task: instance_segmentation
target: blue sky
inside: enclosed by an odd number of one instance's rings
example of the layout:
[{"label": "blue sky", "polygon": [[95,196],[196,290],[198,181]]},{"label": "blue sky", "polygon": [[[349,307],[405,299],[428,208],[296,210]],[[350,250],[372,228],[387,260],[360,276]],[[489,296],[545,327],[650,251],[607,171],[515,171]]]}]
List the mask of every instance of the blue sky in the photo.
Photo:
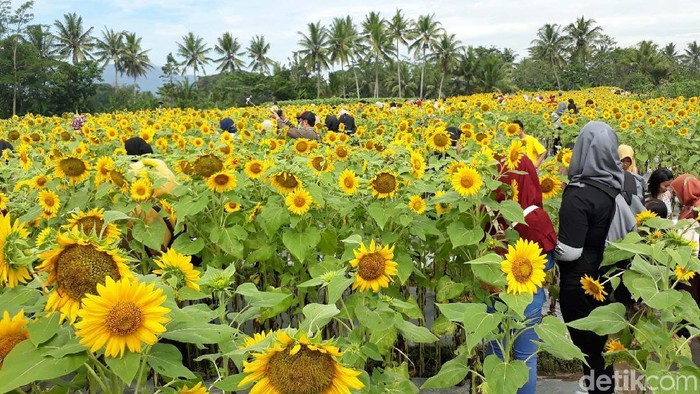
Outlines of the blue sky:
[{"label": "blue sky", "polygon": [[[465,45],[492,45],[512,48],[523,57],[538,28],[547,23],[568,24],[581,15],[594,19],[622,46],[631,46],[644,39],[652,40],[661,46],[673,41],[681,51],[689,42],[700,39],[700,0],[594,0],[582,1],[504,0],[480,1],[476,0],[390,1],[347,0],[343,2],[314,0],[296,1],[252,1],[140,0],[35,0],[34,10],[35,18],[34,23],[51,24],[65,13],[75,12],[82,16],[86,27],[94,26],[94,34],[98,37],[105,26],[112,29],[132,31],[143,37],[143,47],[150,50],[151,62],[158,66],[164,64],[168,52],[176,54],[178,41],[190,31],[202,37],[213,48],[217,38],[225,31],[231,32],[245,48],[254,35],[263,34],[271,46],[269,57],[286,64],[300,37],[297,31],[307,31],[306,23],[319,21],[328,26],[333,17],[351,15],[358,26],[367,13],[374,10],[389,19],[398,7],[409,17],[416,19],[420,14],[434,13],[448,33],[453,33]],[[13,0],[13,7],[18,6],[22,1]],[[211,73],[215,67],[211,66],[206,70]]]}]

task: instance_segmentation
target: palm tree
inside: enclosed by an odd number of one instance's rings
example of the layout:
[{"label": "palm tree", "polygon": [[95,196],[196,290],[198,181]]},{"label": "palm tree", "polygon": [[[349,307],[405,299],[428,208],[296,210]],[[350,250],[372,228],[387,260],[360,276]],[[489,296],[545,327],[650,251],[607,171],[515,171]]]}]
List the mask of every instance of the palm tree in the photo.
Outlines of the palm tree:
[{"label": "palm tree", "polygon": [[134,81],[134,85],[136,85],[136,77],[145,76],[149,69],[153,69],[148,54],[149,50],[142,50],[141,43],[142,39],[141,37],[137,37],[135,33],[124,32],[124,45],[123,54],[120,63],[126,75],[132,77]]},{"label": "palm tree", "polygon": [[246,50],[252,60],[249,64],[249,66],[253,72],[259,72],[263,75],[268,73],[273,62],[267,55],[271,45],[265,41],[264,35],[255,35],[251,40],[249,46]]},{"label": "palm tree", "polygon": [[379,98],[379,66],[380,60],[389,60],[391,52],[391,39],[386,30],[386,20],[382,18],[378,12],[371,11],[366,17],[362,24],[363,32],[363,39],[367,42],[369,49],[369,53],[374,60],[375,76],[374,96]]},{"label": "palm tree", "polygon": [[441,73],[441,77],[438,92],[438,98],[442,98],[442,89],[445,77],[448,73],[454,69],[458,62],[458,57],[459,53],[463,48],[460,41],[455,39],[455,34],[450,35],[444,34],[439,39],[430,58],[430,60],[435,62]]},{"label": "palm tree", "polygon": [[558,75],[557,70],[561,68],[565,63],[563,55],[568,42],[568,38],[560,34],[560,26],[556,24],[546,24],[537,31],[537,38],[532,41],[529,50],[531,57],[544,61],[552,65],[556,80],[558,89],[561,90],[560,81]]},{"label": "palm tree", "polygon": [[433,48],[437,39],[444,31],[440,26],[440,22],[434,20],[434,14],[419,16],[415,26],[415,41],[410,45],[409,50],[413,51],[417,58],[420,53],[422,60],[419,97],[423,99],[424,75],[425,65],[427,57],[427,51]]},{"label": "palm tree", "polygon": [[241,51],[241,46],[236,38],[233,37],[230,32],[225,32],[218,40],[214,50],[223,57],[215,60],[219,65],[216,71],[227,72],[234,70],[239,70],[244,66],[244,62],[240,57],[244,55],[244,51]]},{"label": "palm tree", "polygon": [[471,93],[473,88],[477,81],[479,68],[479,59],[474,47],[470,46],[459,55],[458,73],[458,77],[463,85],[466,93]]},{"label": "palm tree", "polygon": [[48,59],[53,60],[56,54],[55,47],[55,37],[49,32],[48,26],[38,25],[32,25],[27,27],[27,42],[34,46],[42,59]]},{"label": "palm tree", "polygon": [[480,57],[477,79],[483,88],[485,92],[490,92],[496,90],[503,90],[503,88],[507,87],[508,69],[503,61],[498,55],[491,54]]},{"label": "palm tree", "polygon": [[668,60],[675,64],[679,60],[679,56],[675,43],[668,43],[661,51],[662,55]]},{"label": "palm tree", "polygon": [[682,56],[684,62],[692,71],[696,71],[700,70],[700,45],[698,45],[697,41],[692,41],[694,42],[689,43]]},{"label": "palm tree", "polygon": [[[329,32],[328,49],[329,59],[332,64],[340,63],[342,73],[344,78],[344,68],[345,64],[349,63],[357,48],[357,43],[358,37],[357,32],[353,25],[350,15],[344,18],[334,18]],[[345,82],[343,79],[342,93],[345,98]]]},{"label": "palm tree", "polygon": [[408,45],[408,39],[410,39],[410,29],[412,22],[403,15],[402,10],[397,9],[388,26],[389,34],[390,38],[396,41],[396,52],[398,88],[398,96],[402,99],[401,69],[400,54],[400,44]]},{"label": "palm tree", "polygon": [[585,66],[587,58],[591,53],[591,49],[594,43],[595,43],[602,33],[602,28],[599,26],[594,26],[597,22],[593,19],[585,19],[583,15],[574,22],[566,26],[564,30],[568,35],[571,42],[571,59]]},{"label": "palm tree", "polygon": [[[409,63],[403,62],[400,65],[401,69],[400,73],[393,74],[395,73],[388,74],[384,82],[385,89],[387,90],[392,97],[398,97],[400,91],[404,93],[408,97],[413,96],[416,94],[418,87],[416,83],[410,77]],[[402,75],[405,77],[398,81],[398,75]]]},{"label": "palm tree", "polygon": [[84,30],[82,17],[73,12],[69,14],[64,14],[64,22],[55,20],[54,25],[58,31],[55,37],[57,41],[56,45],[59,55],[65,58],[71,58],[73,64],[93,58],[90,52],[94,47],[94,38],[90,35],[94,27]]},{"label": "palm tree", "polygon": [[309,34],[307,35],[299,31],[299,33],[302,37],[298,44],[303,48],[298,52],[302,57],[302,61],[309,70],[317,72],[317,99],[320,95],[321,70],[329,67],[329,60],[326,48],[328,44],[328,35],[325,28],[321,26],[320,22],[308,24]]},{"label": "palm tree", "polygon": [[98,39],[96,42],[96,50],[95,55],[100,62],[103,62],[103,67],[107,65],[111,60],[115,70],[115,89],[118,89],[118,73],[123,72],[121,61],[124,54],[125,47],[124,44],[124,36],[125,32],[115,32],[114,30],[105,28],[102,32],[102,39]]},{"label": "palm tree", "polygon": [[194,85],[197,81],[197,71],[201,69],[206,76],[204,65],[208,64],[212,60],[206,55],[212,50],[204,42],[203,38],[196,36],[190,31],[187,35],[182,37],[182,43],[178,43],[178,55],[184,58],[182,65],[182,74],[183,76],[188,68],[192,68],[194,75]]}]

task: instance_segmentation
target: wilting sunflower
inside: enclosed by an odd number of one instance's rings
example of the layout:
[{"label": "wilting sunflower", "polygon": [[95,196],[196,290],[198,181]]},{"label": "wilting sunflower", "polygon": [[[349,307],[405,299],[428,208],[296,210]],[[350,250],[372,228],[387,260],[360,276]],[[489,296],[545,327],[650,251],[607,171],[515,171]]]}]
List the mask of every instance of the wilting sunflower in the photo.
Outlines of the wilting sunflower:
[{"label": "wilting sunflower", "polygon": [[95,208],[87,212],[81,210],[76,213],[72,214],[72,216],[68,221],[66,226],[69,230],[76,228],[85,235],[93,235],[104,240],[110,244],[120,239],[121,237],[121,231],[114,223],[108,223],[105,228],[104,213],[104,208]]},{"label": "wilting sunflower", "polygon": [[132,199],[139,202],[148,200],[153,194],[153,191],[151,181],[147,178],[142,178],[132,183],[130,190]]},{"label": "wilting sunflower", "polygon": [[230,201],[224,204],[224,209],[227,213],[231,213],[239,211],[241,208],[240,204],[234,201]]},{"label": "wilting sunflower", "polygon": [[77,316],[77,312],[80,307],[81,299],[87,294],[94,294],[98,284],[102,284],[108,276],[115,279],[132,278],[133,276],[126,264],[127,260],[121,254],[118,249],[108,248],[97,241],[87,237],[79,232],[77,228],[73,228],[71,231],[57,234],[57,241],[58,245],[55,249],[40,253],[39,258],[43,260],[38,269],[49,274],[45,284],[49,285],[54,284],[54,289],[49,295],[46,307],[46,311],[60,311],[62,319],[68,317],[72,323]]},{"label": "wilting sunflower", "polygon": [[548,175],[540,177],[540,182],[542,193],[543,198],[546,199],[552,198],[558,195],[558,194],[561,189],[561,182],[558,178]]},{"label": "wilting sunflower", "polygon": [[297,215],[301,215],[309,211],[311,204],[313,200],[310,194],[303,188],[299,188],[286,195],[285,202],[289,211]]},{"label": "wilting sunflower", "polygon": [[590,295],[596,300],[602,302],[605,300],[605,296],[608,294],[598,280],[591,277],[585,274],[584,276],[580,281],[585,294]]},{"label": "wilting sunflower", "polygon": [[646,210],[641,212],[636,215],[636,220],[637,226],[639,226],[643,224],[646,220],[653,218],[657,218],[658,216],[657,214],[651,211],[646,211]]},{"label": "wilting sunflower", "polygon": [[150,346],[157,342],[157,335],[167,331],[163,325],[170,320],[166,316],[171,310],[161,305],[167,300],[161,289],[155,289],[155,283],[148,285],[127,279],[116,281],[108,276],[104,284],[98,284],[96,288],[98,294],[87,294],[83,301],[83,306],[78,313],[82,320],[76,324],[76,334],[80,339],[80,343],[89,348],[91,352],[96,352],[104,347],[106,357],[122,358],[126,348],[135,353],[140,352],[142,342]]},{"label": "wilting sunflower", "polygon": [[464,167],[452,176],[451,182],[454,189],[462,196],[471,196],[477,193],[483,184],[483,180],[477,171],[470,167]]},{"label": "wilting sunflower", "polygon": [[152,272],[163,277],[166,281],[170,278],[176,278],[178,285],[184,285],[193,289],[199,292],[200,287],[196,282],[200,280],[200,272],[196,270],[191,262],[191,256],[184,255],[179,253],[171,247],[167,252],[162,254],[159,258],[153,261],[160,268],[152,271]]},{"label": "wilting sunflower", "polygon": [[89,168],[87,163],[81,159],[76,157],[68,157],[59,159],[55,167],[56,175],[61,178],[68,178],[72,185],[85,179],[89,176]]},{"label": "wilting sunflower", "polygon": [[214,155],[208,154],[209,155],[200,156],[194,161],[192,171],[202,177],[207,178],[223,169],[223,163],[218,157]]},{"label": "wilting sunflower", "polygon": [[693,278],[694,277],[696,273],[692,271],[685,267],[679,266],[681,265],[676,265],[674,272],[677,279],[681,281],[687,281]]},{"label": "wilting sunflower", "polygon": [[516,242],[515,247],[508,245],[508,252],[505,256],[505,260],[501,262],[501,269],[507,276],[507,292],[517,294],[524,293],[535,294],[538,288],[542,286],[546,276],[544,270],[546,262],[546,257],[537,243],[521,239]]},{"label": "wilting sunflower", "polygon": [[207,180],[207,187],[211,190],[216,192],[221,193],[232,190],[236,187],[237,183],[237,179],[235,175],[226,171],[221,171],[211,175]]},{"label": "wilting sunflower", "polygon": [[16,219],[13,224],[9,213],[6,215],[0,215],[0,286],[6,286],[11,288],[16,287],[18,283],[26,283],[31,279],[30,268],[26,261],[33,261],[33,258],[29,259],[24,254],[23,247],[29,235],[25,225]]},{"label": "wilting sunflower", "polygon": [[285,194],[289,193],[293,191],[299,187],[303,187],[301,181],[293,174],[287,171],[283,171],[278,173],[271,177],[271,181],[274,188],[278,190],[281,193]]},{"label": "wilting sunflower", "polygon": [[424,199],[419,195],[412,195],[409,199],[408,207],[415,213],[418,214],[422,214],[426,209],[426,203]]},{"label": "wilting sunflower", "polygon": [[251,179],[259,179],[269,167],[271,165],[267,162],[262,161],[260,160],[254,159],[247,162],[244,167],[244,173]]},{"label": "wilting sunflower", "polygon": [[427,142],[430,148],[439,152],[443,152],[449,148],[451,144],[450,136],[449,135],[444,128],[440,127],[435,130],[429,137]]},{"label": "wilting sunflower", "polygon": [[388,198],[393,198],[395,194],[398,189],[398,183],[397,176],[395,173],[387,171],[382,171],[369,181],[369,188],[372,192],[372,195],[380,199]]},{"label": "wilting sunflower", "polygon": [[392,281],[394,276],[398,274],[397,263],[392,260],[394,256],[394,246],[390,247],[386,245],[380,248],[376,245],[374,240],[372,240],[368,249],[362,242],[359,248],[353,251],[355,258],[350,261],[350,265],[357,270],[352,288],[354,289],[358,288],[362,291],[371,290],[376,293],[382,288],[387,288]]},{"label": "wilting sunflower", "polygon": [[41,208],[46,212],[53,214],[57,213],[61,205],[60,200],[55,192],[48,190],[43,190],[38,193],[38,201]]},{"label": "wilting sunflower", "polygon": [[20,310],[15,316],[11,317],[8,311],[4,311],[2,320],[0,320],[0,369],[2,366],[5,358],[16,345],[29,338],[29,333],[26,326],[29,321],[24,315],[24,311]]},{"label": "wilting sunflower", "polygon": [[611,339],[606,343],[605,348],[606,353],[627,350],[627,349],[619,340],[615,339]]},{"label": "wilting sunflower", "polygon": [[506,167],[510,170],[516,169],[519,165],[522,157],[525,153],[525,147],[520,140],[513,140],[507,152],[506,157]]},{"label": "wilting sunflower", "polygon": [[354,172],[350,169],[346,169],[340,174],[338,182],[339,186],[344,193],[350,195],[354,195],[358,191],[359,181]]},{"label": "wilting sunflower", "polygon": [[350,389],[360,389],[365,386],[357,377],[361,372],[342,366],[337,360],[342,354],[337,347],[325,342],[319,343],[312,343],[304,336],[298,340],[293,339],[283,332],[278,330],[276,343],[261,353],[252,353],[252,361],[245,361],[243,372],[248,375],[239,383],[238,387],[243,387],[251,383],[256,382],[250,393],[289,394],[303,394],[307,393],[326,394],[350,393]]},{"label": "wilting sunflower", "polygon": [[[179,394],[207,394],[210,392],[203,386],[202,382],[198,382],[197,384],[190,388],[186,384],[176,393]],[[228,133],[223,133],[226,134],[230,134]]]}]

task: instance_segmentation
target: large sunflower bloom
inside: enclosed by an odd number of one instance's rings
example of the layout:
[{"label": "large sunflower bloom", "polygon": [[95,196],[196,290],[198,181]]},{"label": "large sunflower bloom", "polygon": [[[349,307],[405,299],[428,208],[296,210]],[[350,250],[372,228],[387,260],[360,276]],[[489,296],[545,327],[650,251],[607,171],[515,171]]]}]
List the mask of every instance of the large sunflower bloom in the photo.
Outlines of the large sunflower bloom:
[{"label": "large sunflower bloom", "polygon": [[501,264],[501,269],[507,276],[507,292],[516,294],[525,293],[535,294],[538,288],[542,286],[546,276],[544,270],[546,262],[546,257],[537,243],[521,239],[516,242],[515,248],[511,245],[508,246],[508,252],[505,256],[505,260]]},{"label": "large sunflower bloom", "polygon": [[372,192],[372,195],[380,199],[388,198],[393,198],[395,194],[398,189],[398,182],[396,174],[388,171],[382,171],[369,181],[369,188]]},{"label": "large sunflower bloom", "polygon": [[140,202],[148,200],[153,194],[153,190],[151,181],[147,178],[142,178],[132,183],[130,188],[131,198],[136,201]]},{"label": "large sunflower bloom", "polygon": [[68,221],[66,226],[69,230],[75,228],[87,236],[93,235],[104,240],[110,244],[120,239],[121,237],[121,231],[114,223],[108,223],[105,228],[104,217],[104,208],[95,208],[87,212],[81,211],[72,214],[72,216]]},{"label": "large sunflower bloom", "polygon": [[31,277],[29,267],[18,263],[15,259],[17,255],[22,256],[21,252],[16,248],[20,245],[15,241],[22,240],[27,240],[29,233],[24,224],[17,220],[12,223],[10,213],[6,215],[0,215],[0,286],[6,286],[11,288],[16,287],[18,283],[26,283]]},{"label": "large sunflower bloom", "polygon": [[299,188],[294,191],[288,194],[285,199],[285,202],[289,211],[297,215],[301,215],[309,211],[311,204],[313,200],[310,194],[303,188]]},{"label": "large sunflower bloom", "polygon": [[278,173],[271,177],[271,181],[273,186],[281,193],[286,194],[291,192],[295,190],[299,187],[303,186],[300,180],[293,174],[287,171],[283,171]]},{"label": "large sunflower bloom", "polygon": [[349,169],[346,169],[340,174],[338,182],[339,186],[344,193],[349,195],[353,195],[357,192],[359,183],[358,179],[353,171]]},{"label": "large sunflower bloom", "polygon": [[108,276],[115,279],[132,278],[133,276],[126,264],[126,258],[122,257],[118,249],[109,249],[94,240],[87,237],[79,232],[77,228],[73,228],[70,232],[57,234],[57,248],[40,254],[39,258],[43,260],[42,264],[38,267],[40,271],[48,272],[47,285],[54,284],[54,289],[49,295],[45,310],[50,311],[60,311],[62,319],[68,317],[72,323],[77,316],[77,312],[81,304],[81,300],[88,293],[94,294],[98,284],[102,284]]},{"label": "large sunflower bloom", "polygon": [[387,288],[392,281],[394,276],[398,274],[397,263],[392,260],[394,256],[394,246],[390,247],[386,245],[380,248],[376,245],[374,240],[372,240],[368,249],[362,242],[359,248],[353,251],[355,258],[350,261],[350,265],[357,270],[352,288],[354,289],[358,288],[362,291],[371,290],[376,293],[381,288]]},{"label": "large sunflower bloom", "polygon": [[183,284],[199,292],[200,287],[196,282],[200,280],[200,274],[198,270],[196,270],[191,262],[191,256],[184,255],[179,253],[171,247],[167,252],[162,254],[159,259],[154,260],[159,269],[153,270],[154,274],[160,275],[166,280],[170,277],[176,277],[178,284]]},{"label": "large sunflower bloom", "polygon": [[16,345],[30,337],[27,328],[25,327],[29,320],[24,317],[24,311],[20,310],[15,316],[11,317],[8,311],[4,311],[2,320],[0,320],[0,369],[5,358]]},{"label": "large sunflower bloom", "polygon": [[89,167],[87,163],[81,159],[76,157],[68,157],[59,159],[55,167],[55,171],[58,177],[63,178],[68,178],[72,185],[86,179],[89,175]]},{"label": "large sunflower bloom", "polygon": [[449,148],[451,144],[451,140],[449,135],[444,128],[437,128],[428,138],[428,145],[430,148],[439,152],[443,152]]},{"label": "large sunflower bloom", "polygon": [[265,172],[269,167],[270,163],[255,159],[254,159],[247,162],[244,167],[244,171],[245,175],[252,179],[259,179]]},{"label": "large sunflower bloom", "polygon": [[211,175],[207,180],[207,187],[211,190],[216,192],[221,193],[232,190],[236,187],[237,183],[237,179],[235,175],[225,171],[221,171]]},{"label": "large sunflower bloom", "polygon": [[82,320],[76,324],[76,334],[80,339],[80,343],[89,348],[91,352],[95,352],[105,347],[105,357],[122,357],[127,346],[129,351],[137,353],[141,351],[142,342],[150,346],[157,342],[157,335],[167,331],[163,325],[170,320],[165,316],[171,310],[161,305],[167,300],[161,289],[155,289],[155,284],[148,285],[127,279],[123,279],[115,282],[111,277],[107,277],[104,285],[98,283],[97,288],[98,295],[87,294],[83,301],[83,307],[78,313]]},{"label": "large sunflower bloom", "polygon": [[561,189],[561,181],[558,179],[549,175],[546,175],[540,178],[540,182],[542,193],[543,199],[548,199],[554,197],[558,194]]},{"label": "large sunflower bloom", "polygon": [[506,159],[506,166],[509,170],[513,170],[517,168],[520,163],[522,157],[525,153],[525,148],[521,141],[517,140],[513,140],[507,152]]},{"label": "large sunflower bloom", "polygon": [[470,167],[464,167],[452,176],[452,186],[461,196],[471,196],[477,193],[483,184],[483,180],[477,171]]},{"label": "large sunflower bloom", "polygon": [[585,294],[590,295],[598,301],[603,302],[607,293],[599,282],[599,281],[585,274],[584,276],[580,281]]},{"label": "large sunflower bloom", "polygon": [[251,361],[244,362],[244,372],[248,375],[239,383],[240,387],[256,382],[249,393],[254,394],[303,394],[307,393],[328,394],[342,394],[349,393],[351,389],[360,389],[365,386],[357,377],[361,373],[341,365],[337,360],[342,354],[337,347],[327,343],[314,344],[310,342],[305,336],[298,340],[293,339],[280,330],[277,335],[278,343],[261,353],[254,353]]},{"label": "large sunflower bloom", "polygon": [[419,195],[413,195],[409,198],[409,202],[408,205],[411,210],[412,211],[417,214],[422,214],[426,209],[426,203],[424,199]]}]

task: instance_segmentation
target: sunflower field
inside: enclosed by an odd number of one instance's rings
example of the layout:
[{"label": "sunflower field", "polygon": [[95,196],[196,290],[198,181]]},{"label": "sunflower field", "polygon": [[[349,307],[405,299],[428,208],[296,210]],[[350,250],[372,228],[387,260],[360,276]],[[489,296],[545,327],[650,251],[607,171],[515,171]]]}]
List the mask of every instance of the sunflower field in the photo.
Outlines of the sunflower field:
[{"label": "sunflower field", "polygon": [[[58,118],[33,115],[0,121],[0,137],[15,146],[0,158],[0,313],[0,392],[120,392],[197,393],[248,390],[254,393],[418,393],[412,377],[427,377],[422,388],[451,387],[468,380],[474,392],[513,393],[527,381],[527,366],[522,361],[483,355],[484,342],[512,337],[525,327],[524,311],[537,287],[547,286],[556,299],[556,275],[543,275],[541,250],[520,240],[512,227],[525,217],[516,199],[517,187],[500,183],[501,175],[524,154],[512,120],[521,119],[529,133],[551,147],[557,135],[562,145],[572,141],[589,120],[604,120],[617,131],[621,142],[634,146],[639,169],[671,166],[676,173],[697,172],[700,155],[700,104],[697,97],[644,99],[613,94],[611,87],[564,93],[580,104],[591,98],[595,104],[564,115],[557,131],[550,117],[556,106],[515,96],[500,102],[486,94],[392,107],[361,103],[341,107],[354,115],[359,129],[352,135],[317,127],[320,140],[290,139],[265,127],[269,109],[256,107],[204,110],[186,109],[88,114],[80,131],[71,129],[71,113]],[[611,361],[625,360],[647,376],[667,374],[700,374],[690,357],[689,341],[674,335],[681,328],[700,336],[700,311],[688,293],[676,288],[700,269],[700,263],[680,234],[686,224],[642,217],[639,231],[607,249],[606,263],[632,258],[631,269],[604,279],[616,285],[623,281],[645,306],[631,317],[622,304],[610,302],[570,326],[616,337],[609,345]],[[555,223],[571,150],[564,148],[539,168],[546,209]],[[537,328],[541,350],[566,361],[584,357],[569,339],[565,323],[548,315]],[[155,155],[127,156],[123,142],[137,135],[152,145]],[[321,119],[342,108],[321,104],[283,108],[289,115],[312,109]],[[593,298],[605,298],[599,281],[582,277],[582,285]],[[226,116],[235,120],[238,134],[220,133],[217,122]],[[461,129],[459,152],[452,146],[447,126]]]}]

